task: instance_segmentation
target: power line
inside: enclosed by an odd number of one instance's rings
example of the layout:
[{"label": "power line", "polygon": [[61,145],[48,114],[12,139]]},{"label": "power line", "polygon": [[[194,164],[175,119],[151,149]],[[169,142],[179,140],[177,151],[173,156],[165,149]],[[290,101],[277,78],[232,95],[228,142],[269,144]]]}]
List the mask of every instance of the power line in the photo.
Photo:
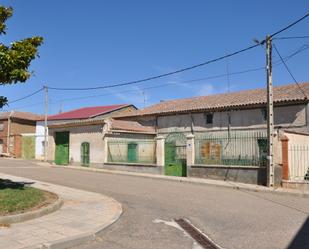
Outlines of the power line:
[{"label": "power line", "polygon": [[[228,58],[244,52],[252,49],[260,45],[265,43],[265,38],[264,40],[257,44],[248,47],[220,57],[198,64],[184,68],[174,71],[167,73],[138,80],[121,83],[102,86],[95,87],[79,88],[65,88],[53,87],[49,87],[49,89],[56,90],[82,91],[89,90],[93,90],[111,88],[122,86],[130,85],[144,82],[176,74],[191,70],[200,67]],[[309,16],[309,12],[307,14],[287,26],[276,32],[270,35],[270,37],[273,37],[286,30],[292,27],[303,20]]]},{"label": "power line", "polygon": [[305,97],[307,100],[307,96],[306,94],[302,88],[299,84],[298,82],[293,75],[291,71],[285,62],[278,50],[275,44],[273,44],[273,48],[274,47],[276,52],[280,58],[280,59],[288,72],[294,81]]},{"label": "power line", "polygon": [[210,64],[221,60],[230,57],[234,56],[241,53],[252,49],[260,45],[261,44],[256,44],[237,51],[224,56],[219,57],[199,64],[184,68],[178,70],[163,74],[146,78],[144,79],[138,80],[122,83],[108,85],[96,87],[82,88],[67,88],[49,87],[49,89],[56,90],[66,90],[75,91],[92,90],[103,89],[129,85],[140,83],[164,77],[176,74],[190,70]]},{"label": "power line", "polygon": [[297,39],[304,39],[309,38],[309,35],[305,35],[307,36],[295,36],[281,37],[277,37],[273,39],[275,40],[282,40]]},{"label": "power line", "polygon": [[[277,35],[294,26],[305,19],[309,16],[309,13],[305,14],[304,16],[297,20],[287,26],[276,32],[270,35],[271,39],[272,38]],[[265,40],[264,41],[265,43]]]},{"label": "power line", "polygon": [[7,103],[8,105],[14,103],[18,102],[22,100],[26,99],[35,95],[43,90],[43,88],[40,88],[40,89],[30,94],[15,100],[11,101]]},{"label": "power line", "polygon": [[[117,93],[123,93],[141,91],[169,86],[172,85],[179,85],[187,83],[193,83],[193,84],[200,81],[213,79],[222,78],[227,76],[227,73],[223,73],[225,74],[220,74],[204,77],[188,80],[181,81],[173,83],[166,83],[152,86],[143,88],[141,89],[135,89],[127,90],[116,92]],[[51,104],[49,105],[55,105],[56,103],[63,102],[67,102],[77,100],[92,98],[99,97],[108,96],[111,94],[109,93],[107,94],[101,94],[91,95],[80,97],[62,99],[56,100]],[[283,58],[286,62],[287,61],[291,59],[298,54],[308,49],[309,49],[309,45],[305,44],[300,47],[292,52],[292,53],[288,55]],[[260,66],[262,67],[258,67],[234,72],[229,72],[229,75],[237,75],[258,71],[265,70],[265,66]],[[15,110],[22,109],[29,107],[35,106],[39,104],[43,104],[45,102],[38,102],[24,106],[14,108]],[[283,62],[279,59],[273,63],[274,67],[279,65]]]}]

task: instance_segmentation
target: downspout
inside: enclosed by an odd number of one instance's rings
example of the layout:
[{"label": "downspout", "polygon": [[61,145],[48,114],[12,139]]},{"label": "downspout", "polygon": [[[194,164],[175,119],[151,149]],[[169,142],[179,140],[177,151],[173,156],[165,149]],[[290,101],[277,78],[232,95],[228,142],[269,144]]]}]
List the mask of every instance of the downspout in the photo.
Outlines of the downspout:
[{"label": "downspout", "polygon": [[8,121],[7,136],[7,152],[8,156],[10,153],[9,149],[10,145],[10,130],[11,122],[11,118],[14,112],[15,111],[11,111],[8,117]]}]

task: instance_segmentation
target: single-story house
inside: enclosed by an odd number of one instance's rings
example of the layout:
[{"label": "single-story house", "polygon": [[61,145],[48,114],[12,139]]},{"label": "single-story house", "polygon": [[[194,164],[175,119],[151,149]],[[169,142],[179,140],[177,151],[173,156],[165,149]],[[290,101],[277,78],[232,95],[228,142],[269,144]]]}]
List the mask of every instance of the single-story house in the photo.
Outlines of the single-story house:
[{"label": "single-story house", "polygon": [[[136,110],[136,106],[129,104],[120,104],[116,105],[112,105],[98,106],[86,107],[75,109],[70,111],[64,112],[57,114],[48,116],[48,126],[52,124],[67,122],[71,122],[92,119],[98,119],[116,116],[122,114],[129,113],[134,110]],[[41,120],[37,121],[36,126],[36,132],[35,130],[36,136],[36,159],[40,160],[44,158],[44,126],[45,122],[43,117]]]},{"label": "single-story house", "polygon": [[[155,148],[156,144],[154,139],[155,137],[155,131],[150,127],[144,127],[134,121],[120,121],[110,118],[108,119],[101,119],[83,120],[71,122],[56,123],[49,126],[49,134],[48,161],[53,161],[59,165],[65,165],[69,164],[87,166],[102,166],[105,161],[106,165],[110,159],[115,160],[115,163],[122,164],[128,162],[135,163],[137,160],[150,163],[155,166],[156,162]],[[136,143],[140,143],[146,141],[147,145],[136,153]]]}]

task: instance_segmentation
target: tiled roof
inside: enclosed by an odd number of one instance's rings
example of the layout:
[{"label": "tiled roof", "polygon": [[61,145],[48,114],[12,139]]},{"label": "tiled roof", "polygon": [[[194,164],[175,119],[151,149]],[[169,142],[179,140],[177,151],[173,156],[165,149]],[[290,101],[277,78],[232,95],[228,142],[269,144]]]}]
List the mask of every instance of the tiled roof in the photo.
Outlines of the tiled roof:
[{"label": "tiled roof", "polygon": [[47,126],[50,128],[56,128],[73,127],[81,126],[96,125],[105,124],[105,120],[103,119],[85,119],[81,120],[76,120],[66,121],[58,123],[50,124]]},{"label": "tiled roof", "polygon": [[58,114],[54,115],[50,115],[47,120],[65,120],[80,119],[84,119],[96,117],[96,116],[105,114],[119,109],[124,107],[131,106],[127,104],[122,104],[118,105],[99,106],[91,107],[86,107]]},{"label": "tiled roof", "polygon": [[140,123],[133,121],[118,120],[112,119],[111,124],[111,130],[116,131],[125,131],[134,132],[149,133],[154,134],[155,132],[155,131],[154,127],[148,126],[142,126]]},{"label": "tiled roof", "polygon": [[44,117],[42,115],[38,115],[33,113],[27,112],[11,111],[13,112],[6,112],[0,113],[0,120],[7,119],[8,119],[9,116],[11,116],[11,118],[15,118],[25,120],[35,121],[40,120]]},{"label": "tiled roof", "polygon": [[[220,110],[230,108],[240,108],[250,106],[261,105],[266,104],[266,89],[255,89],[253,90],[249,90],[237,92],[195,97],[189,98],[166,101],[135,111],[128,115],[124,115],[121,117],[130,116],[137,116],[161,114],[170,114],[180,112],[188,112],[214,110]],[[291,84],[274,87],[274,101],[276,104],[287,102],[308,101],[299,87],[295,84]],[[301,89],[305,92],[305,95],[309,97],[309,82],[300,84]]]}]

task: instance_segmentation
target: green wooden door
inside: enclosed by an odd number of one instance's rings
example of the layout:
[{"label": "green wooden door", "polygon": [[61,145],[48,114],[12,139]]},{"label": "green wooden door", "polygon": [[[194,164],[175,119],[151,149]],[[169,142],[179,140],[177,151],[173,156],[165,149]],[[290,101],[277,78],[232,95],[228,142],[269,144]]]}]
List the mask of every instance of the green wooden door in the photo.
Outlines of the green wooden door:
[{"label": "green wooden door", "polygon": [[90,160],[90,144],[87,142],[83,142],[81,145],[81,162],[82,166],[89,166]]},{"label": "green wooden door", "polygon": [[25,159],[34,159],[35,157],[35,137],[33,136],[22,136],[22,158]]},{"label": "green wooden door", "polygon": [[68,165],[69,163],[69,132],[56,132],[55,137],[56,148],[55,155],[55,163],[58,165]]},{"label": "green wooden door", "polygon": [[128,145],[128,162],[134,163],[132,162],[137,162],[137,144],[135,143],[131,143],[129,144]]},{"label": "green wooden door", "polygon": [[176,176],[185,176],[187,175],[186,158],[186,138],[181,134],[176,133],[174,134],[169,134],[166,139],[165,144],[165,175]]}]

